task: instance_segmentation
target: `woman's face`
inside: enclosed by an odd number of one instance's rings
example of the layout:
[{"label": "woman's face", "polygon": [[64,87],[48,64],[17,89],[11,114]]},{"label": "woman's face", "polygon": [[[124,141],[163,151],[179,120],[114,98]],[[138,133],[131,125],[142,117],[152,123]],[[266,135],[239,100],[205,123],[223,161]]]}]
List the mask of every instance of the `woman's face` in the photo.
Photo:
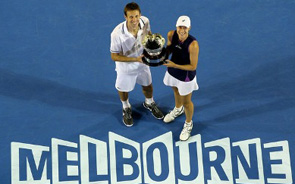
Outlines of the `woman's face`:
[{"label": "woman's face", "polygon": [[188,28],[184,26],[178,26],[177,29],[177,33],[180,41],[185,41],[188,36],[190,28]]}]

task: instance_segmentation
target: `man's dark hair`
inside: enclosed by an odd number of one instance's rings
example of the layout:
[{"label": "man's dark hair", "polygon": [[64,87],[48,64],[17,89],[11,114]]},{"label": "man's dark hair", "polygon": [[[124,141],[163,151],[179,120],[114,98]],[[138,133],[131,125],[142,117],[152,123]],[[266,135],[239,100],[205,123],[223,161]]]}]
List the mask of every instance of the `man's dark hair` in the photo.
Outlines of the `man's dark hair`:
[{"label": "man's dark hair", "polygon": [[129,3],[125,6],[124,11],[124,15],[127,16],[127,11],[138,10],[140,14],[141,12],[140,8],[138,4],[134,2],[130,2],[132,3]]}]

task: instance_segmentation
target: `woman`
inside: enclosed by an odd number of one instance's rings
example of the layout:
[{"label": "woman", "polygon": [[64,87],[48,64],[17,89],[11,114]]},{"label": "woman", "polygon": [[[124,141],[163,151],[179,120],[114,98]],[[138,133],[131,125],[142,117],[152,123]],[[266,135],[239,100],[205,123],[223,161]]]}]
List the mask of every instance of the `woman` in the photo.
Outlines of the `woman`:
[{"label": "woman", "polygon": [[194,90],[198,90],[198,86],[196,76],[196,71],[198,60],[199,48],[198,43],[194,37],[189,34],[191,27],[191,22],[189,16],[180,16],[177,21],[176,26],[176,30],[169,31],[167,37],[167,48],[168,56],[171,52],[172,54],[171,60],[166,60],[164,65],[167,66],[167,70],[165,74],[164,80],[164,84],[172,87],[174,93],[175,101],[175,105],[174,109],[167,114],[164,118],[164,122],[168,123],[172,121],[177,117],[184,113],[185,113],[186,119],[182,131],[180,135],[180,140],[184,141],[189,139],[193,127],[193,123],[192,119],[194,111],[194,105],[191,100],[192,93]]}]

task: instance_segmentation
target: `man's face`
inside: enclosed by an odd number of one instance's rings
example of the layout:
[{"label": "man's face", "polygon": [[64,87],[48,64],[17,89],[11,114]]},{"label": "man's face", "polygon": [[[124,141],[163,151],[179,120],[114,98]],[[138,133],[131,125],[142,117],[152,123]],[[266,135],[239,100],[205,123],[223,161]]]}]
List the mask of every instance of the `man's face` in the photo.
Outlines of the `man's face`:
[{"label": "man's face", "polygon": [[177,33],[180,40],[183,41],[188,37],[188,35],[190,28],[188,28],[184,26],[178,26],[177,29]]},{"label": "man's face", "polygon": [[136,29],[138,27],[141,14],[140,13],[138,10],[130,10],[132,11],[127,11],[125,16],[126,22],[127,20],[127,25],[129,29]]}]

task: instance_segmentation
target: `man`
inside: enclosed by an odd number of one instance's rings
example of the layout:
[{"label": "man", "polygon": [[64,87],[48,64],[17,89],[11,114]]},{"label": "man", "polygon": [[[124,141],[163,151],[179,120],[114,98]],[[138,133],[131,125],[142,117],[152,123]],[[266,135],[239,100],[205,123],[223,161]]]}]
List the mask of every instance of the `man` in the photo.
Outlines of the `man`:
[{"label": "man", "polygon": [[194,105],[191,100],[192,93],[194,90],[198,90],[198,86],[196,78],[196,71],[198,60],[199,48],[198,43],[194,37],[189,34],[191,27],[191,22],[189,16],[180,16],[177,21],[176,26],[176,30],[169,31],[167,37],[167,47],[168,53],[172,53],[171,60],[166,60],[166,64],[163,64],[168,67],[164,78],[164,84],[172,87],[174,93],[175,101],[175,106],[173,110],[164,117],[164,122],[168,123],[172,121],[177,117],[184,113],[186,114],[186,119],[182,130],[180,136],[180,140],[184,141],[189,139],[193,127],[193,123],[192,119],[194,111]]},{"label": "man", "polygon": [[128,95],[134,88],[136,83],[142,86],[142,90],[145,97],[145,101],[143,102],[143,106],[151,111],[154,117],[158,119],[162,119],[164,117],[163,113],[159,110],[154,101],[153,96],[153,92],[152,79],[150,69],[147,65],[143,64],[142,59],[143,47],[141,43],[145,35],[151,34],[149,19],[141,15],[141,11],[139,5],[133,2],[127,4],[124,9],[124,13],[125,21],[116,26],[111,35],[111,45],[110,49],[111,53],[111,57],[116,63],[116,67],[117,77],[115,86],[118,91],[120,99],[122,103],[123,107],[123,121],[125,125],[129,127],[133,125],[133,122],[131,106],[129,102]]}]

